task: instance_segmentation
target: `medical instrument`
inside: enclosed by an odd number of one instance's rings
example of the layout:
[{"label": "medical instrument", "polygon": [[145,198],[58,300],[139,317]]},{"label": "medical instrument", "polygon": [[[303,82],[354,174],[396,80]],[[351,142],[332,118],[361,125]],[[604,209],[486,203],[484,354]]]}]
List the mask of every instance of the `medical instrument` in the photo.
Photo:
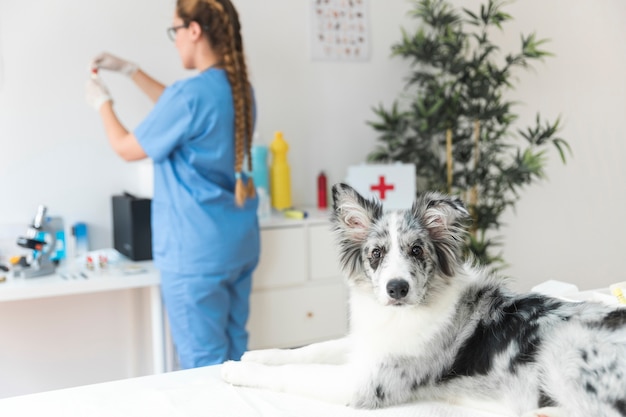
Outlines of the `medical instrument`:
[{"label": "medical instrument", "polygon": [[63,221],[60,217],[46,217],[47,207],[43,205],[40,205],[34,218],[25,235],[17,238],[17,245],[26,249],[32,250],[30,263],[24,257],[20,258],[20,262],[14,267],[14,276],[28,278],[49,275],[54,273],[59,262],[65,258],[65,239]]}]

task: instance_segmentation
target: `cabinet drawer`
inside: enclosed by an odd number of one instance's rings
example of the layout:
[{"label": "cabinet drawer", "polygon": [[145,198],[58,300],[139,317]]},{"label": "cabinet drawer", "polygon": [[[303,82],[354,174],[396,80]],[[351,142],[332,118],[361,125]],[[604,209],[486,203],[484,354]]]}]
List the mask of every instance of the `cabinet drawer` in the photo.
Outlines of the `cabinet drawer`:
[{"label": "cabinet drawer", "polygon": [[312,280],[334,278],[342,276],[339,266],[339,256],[338,247],[333,234],[330,224],[310,226],[309,231],[309,257],[311,277]]},{"label": "cabinet drawer", "polygon": [[296,347],[319,341],[341,337],[347,333],[347,289],[343,283],[322,285],[313,285],[302,288],[294,288],[257,292],[251,295],[251,311],[248,326],[250,334],[250,349],[281,347]]},{"label": "cabinet drawer", "polygon": [[277,287],[304,283],[307,279],[306,240],[305,229],[301,227],[287,228],[267,229],[261,231],[261,255],[259,264],[253,275],[253,289]]}]

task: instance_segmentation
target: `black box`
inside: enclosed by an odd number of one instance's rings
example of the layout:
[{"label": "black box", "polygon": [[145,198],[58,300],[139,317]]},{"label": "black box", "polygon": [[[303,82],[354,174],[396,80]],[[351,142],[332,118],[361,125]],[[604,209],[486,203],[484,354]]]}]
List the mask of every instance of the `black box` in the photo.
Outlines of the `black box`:
[{"label": "black box", "polygon": [[139,198],[127,193],[123,195],[112,196],[113,228],[113,236],[114,248],[124,255],[135,261],[148,260],[152,259],[151,213],[151,199],[143,198]]}]

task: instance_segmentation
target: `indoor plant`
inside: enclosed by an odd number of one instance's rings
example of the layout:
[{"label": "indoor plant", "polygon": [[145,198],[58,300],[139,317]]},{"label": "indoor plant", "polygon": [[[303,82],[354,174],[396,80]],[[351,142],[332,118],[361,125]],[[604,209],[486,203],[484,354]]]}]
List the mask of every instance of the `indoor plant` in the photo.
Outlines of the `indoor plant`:
[{"label": "indoor plant", "polygon": [[498,267],[504,262],[500,254],[493,251],[498,242],[493,232],[501,226],[501,216],[507,208],[514,207],[523,188],[545,177],[544,168],[547,162],[545,153],[548,146],[555,146],[564,162],[569,146],[566,141],[558,137],[559,121],[544,122],[538,114],[534,125],[523,129],[514,126],[517,116],[512,110],[516,103],[506,98],[506,91],[513,88],[513,70],[526,68],[530,62],[551,55],[539,47],[546,41],[537,39],[535,35],[521,36],[521,47],[519,52],[502,55],[499,47],[490,40],[490,33],[512,18],[502,10],[503,2],[490,0],[476,13],[466,9],[458,10],[445,0],[418,0],[410,14],[422,23],[412,34],[403,29],[401,41],[392,47],[392,54],[411,60],[411,70],[403,96],[388,109],[381,105],[374,109],[377,120],[368,123],[379,133],[379,146],[367,156],[369,161],[391,161],[410,162],[416,165],[418,190],[437,190],[459,195],[466,203],[473,217],[473,223],[467,246],[478,262]]}]

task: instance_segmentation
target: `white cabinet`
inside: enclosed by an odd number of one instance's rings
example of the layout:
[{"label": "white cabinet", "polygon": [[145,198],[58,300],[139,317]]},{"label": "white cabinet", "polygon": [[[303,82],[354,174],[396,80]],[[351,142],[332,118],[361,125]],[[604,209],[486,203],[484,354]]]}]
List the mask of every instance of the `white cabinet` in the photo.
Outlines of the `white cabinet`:
[{"label": "white cabinet", "polygon": [[310,260],[310,276],[312,280],[322,280],[335,278],[340,275],[339,268],[337,246],[328,223],[321,225],[313,225],[308,228],[308,237]]},{"label": "white cabinet", "polygon": [[303,284],[307,282],[307,261],[306,238],[306,229],[300,225],[293,227],[265,228],[261,229],[261,258],[253,277],[253,290],[267,289],[285,286]]},{"label": "white cabinet", "polygon": [[276,217],[261,224],[261,259],[253,279],[253,290],[250,303],[251,312],[248,327],[250,334],[249,349],[277,347],[293,347],[344,336],[347,330],[347,288],[339,270],[336,246],[331,230],[327,211],[309,211],[309,218],[302,220],[285,219]]}]

